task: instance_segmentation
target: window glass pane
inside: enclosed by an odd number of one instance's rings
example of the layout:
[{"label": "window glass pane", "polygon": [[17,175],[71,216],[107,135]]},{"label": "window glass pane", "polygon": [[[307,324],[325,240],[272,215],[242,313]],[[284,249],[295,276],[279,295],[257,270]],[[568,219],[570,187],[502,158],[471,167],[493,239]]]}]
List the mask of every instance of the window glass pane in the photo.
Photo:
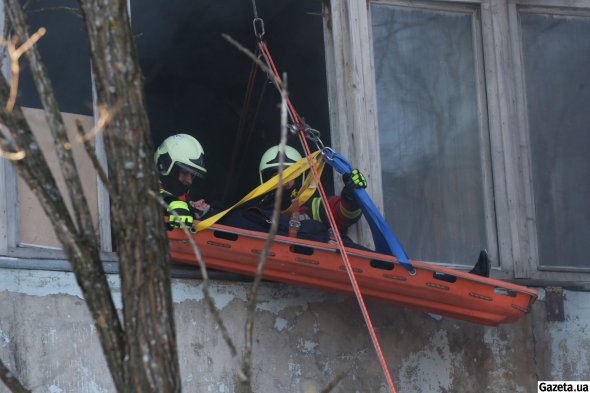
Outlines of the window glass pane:
[{"label": "window glass pane", "polygon": [[422,260],[469,264],[474,262],[480,249],[487,248],[491,255],[496,255],[495,245],[489,243],[485,220],[487,188],[484,182],[484,165],[488,143],[483,141],[478,108],[473,22],[471,12],[448,12],[400,7],[373,5],[371,9],[378,106],[378,114],[385,214],[388,221],[411,257]]},{"label": "window glass pane", "polygon": [[[37,45],[49,75],[59,107],[60,111],[81,114],[92,115],[93,111],[92,94],[88,41],[79,5],[76,0],[39,0],[35,1],[22,1],[32,33],[41,27],[46,27],[46,34],[38,41]],[[19,88],[18,104],[25,107],[41,108],[41,103],[31,74],[28,60],[23,56],[20,61],[21,69]]]},{"label": "window glass pane", "polygon": [[590,127],[590,18],[578,18],[563,16],[535,14],[522,12],[519,16],[521,30],[528,109],[534,191],[540,259],[540,265],[557,266],[590,267],[588,256],[590,252]]}]

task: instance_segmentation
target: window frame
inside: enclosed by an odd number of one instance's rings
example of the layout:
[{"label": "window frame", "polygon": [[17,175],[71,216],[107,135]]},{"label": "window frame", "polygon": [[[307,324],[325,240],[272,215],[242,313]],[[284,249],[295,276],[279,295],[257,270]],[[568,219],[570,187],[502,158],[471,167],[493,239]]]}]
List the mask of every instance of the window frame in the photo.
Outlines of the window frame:
[{"label": "window frame", "polygon": [[[20,207],[18,191],[18,175],[12,163],[7,159],[0,157],[0,265],[13,265],[12,261],[16,258],[27,262],[27,269],[36,266],[41,269],[47,268],[48,260],[55,260],[57,264],[67,258],[64,251],[58,248],[42,245],[21,243],[19,237],[19,211]],[[110,211],[108,194],[98,175],[96,177],[97,185],[98,213],[101,253],[101,259],[105,261],[113,261],[117,259],[116,254],[112,252],[110,220]],[[106,155],[102,135],[99,134],[96,139],[96,145],[95,150],[99,161],[106,169]],[[4,62],[2,71],[9,81],[11,76],[8,62]],[[5,14],[3,4],[0,8],[0,26],[4,26]],[[96,104],[93,73],[91,69],[93,100]],[[97,108],[95,103],[93,110],[95,123],[98,121]]]},{"label": "window frame", "polygon": [[522,143],[525,160],[524,166],[526,177],[526,181],[530,189],[530,205],[529,215],[532,228],[531,238],[535,246],[531,251],[532,258],[525,261],[532,280],[541,280],[551,282],[571,282],[590,281],[590,267],[578,267],[544,266],[539,265],[539,257],[537,243],[536,213],[533,194],[533,182],[531,156],[529,136],[530,135],[526,95],[526,87],[524,75],[523,54],[521,47],[521,35],[518,17],[520,11],[531,13],[550,15],[560,15],[578,17],[585,17],[590,19],[590,3],[579,0],[509,0],[508,8],[511,37],[513,44],[513,58],[516,65],[517,100],[522,120],[518,129]]},{"label": "window frame", "polygon": [[[487,250],[491,258],[495,262],[494,267],[499,268],[498,257],[499,248],[498,241],[493,193],[494,189],[490,155],[491,147],[486,94],[482,33],[480,24],[481,16],[481,10],[473,4],[466,2],[446,4],[441,4],[424,1],[413,1],[410,5],[407,1],[385,0],[373,0],[370,4],[383,5],[389,5],[414,9],[420,9],[453,13],[460,13],[471,16],[473,51],[474,56],[473,61],[475,76],[475,82],[478,113],[479,137],[481,142],[480,161],[483,174],[482,184],[484,185],[483,192],[483,199],[485,222],[487,237],[487,243],[495,248]],[[462,264],[442,263],[442,265],[465,269],[473,267]],[[473,254],[473,263],[478,255]],[[370,33],[372,46],[372,28]],[[369,21],[371,16],[369,12]],[[376,148],[379,149],[379,143]]]},{"label": "window frame", "polygon": [[[485,97],[482,108],[486,111],[488,124],[480,130],[487,130],[490,146],[489,155],[493,188],[495,222],[499,255],[499,267],[494,269],[494,277],[505,279],[516,279],[529,284],[550,285],[554,284],[579,286],[581,282],[590,282],[590,268],[551,268],[539,266],[536,223],[528,134],[528,122],[518,15],[520,9],[579,16],[590,16],[590,3],[586,0],[422,0],[370,0],[366,2],[351,0],[333,0],[324,7],[324,27],[332,139],[335,149],[346,155],[368,175],[369,185],[368,191],[378,208],[383,211],[381,164],[372,152],[379,151],[379,132],[377,122],[375,76],[370,9],[372,4],[379,4],[452,11],[468,5],[478,7],[481,19],[479,27],[474,32],[481,31],[482,57],[476,53],[477,71],[483,69],[483,89]],[[370,231],[365,224],[356,231],[357,238],[364,244],[370,244]],[[465,270],[465,266],[441,264]]]}]

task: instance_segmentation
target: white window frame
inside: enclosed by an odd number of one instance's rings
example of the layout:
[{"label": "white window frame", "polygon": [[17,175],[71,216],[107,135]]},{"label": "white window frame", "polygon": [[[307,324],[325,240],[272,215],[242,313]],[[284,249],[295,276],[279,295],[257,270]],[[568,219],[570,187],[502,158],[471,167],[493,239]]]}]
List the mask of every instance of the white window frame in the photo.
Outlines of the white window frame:
[{"label": "white window frame", "polygon": [[[521,7],[571,15],[586,16],[590,14],[590,0],[376,0],[331,0],[324,11],[324,28],[332,141],[334,148],[350,158],[368,177],[368,191],[378,208],[383,211],[381,164],[375,153],[379,151],[379,133],[376,110],[377,106],[370,8],[372,3],[412,7],[426,7],[430,9],[454,9],[462,4],[480,7],[481,33],[485,79],[485,107],[489,126],[480,128],[489,132],[490,152],[500,268],[494,269],[494,277],[505,279],[518,279],[531,284],[577,285],[590,280],[590,268],[571,268],[539,269],[536,226],[528,134],[528,124],[517,11]],[[368,225],[361,225],[356,237],[364,244],[370,244]]]}]

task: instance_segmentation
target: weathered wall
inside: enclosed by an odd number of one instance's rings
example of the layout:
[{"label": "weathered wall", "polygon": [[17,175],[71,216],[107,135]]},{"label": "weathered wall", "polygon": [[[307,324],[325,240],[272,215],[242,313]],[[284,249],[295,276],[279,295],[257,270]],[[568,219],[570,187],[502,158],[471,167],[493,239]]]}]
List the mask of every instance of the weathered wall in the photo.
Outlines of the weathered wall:
[{"label": "weathered wall", "polygon": [[563,298],[563,321],[547,320],[547,315],[542,308],[537,307],[531,316],[533,324],[534,340],[535,338],[537,373],[541,380],[590,380],[590,292],[564,291]]},{"label": "weathered wall", "polygon": [[[536,392],[536,379],[589,379],[590,343],[587,332],[590,328],[590,293],[566,292],[565,322],[546,322],[544,303],[537,302],[532,314],[515,324],[494,328],[483,327],[449,319],[440,319],[420,312],[374,303],[368,305],[398,392]],[[342,370],[351,370],[334,392],[386,392],[386,385],[356,302],[353,298],[281,284],[267,283],[262,286],[255,327],[254,364],[255,389],[261,392],[317,392]],[[94,328],[71,273],[1,269],[0,274],[0,357],[36,393],[77,392],[82,393],[113,392],[113,387],[103,359]],[[184,392],[233,392],[233,361],[203,302],[200,281],[176,279],[174,283],[174,296]],[[228,325],[232,337],[241,344],[248,283],[214,282],[212,288],[216,303]],[[118,278],[111,275],[110,282],[117,297]],[[8,391],[2,385],[0,393]]]}]

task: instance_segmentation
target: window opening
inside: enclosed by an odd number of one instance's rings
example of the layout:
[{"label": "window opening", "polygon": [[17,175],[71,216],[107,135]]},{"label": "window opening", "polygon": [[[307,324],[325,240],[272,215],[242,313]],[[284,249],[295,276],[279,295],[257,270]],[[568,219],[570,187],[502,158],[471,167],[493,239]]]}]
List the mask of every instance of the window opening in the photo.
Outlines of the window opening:
[{"label": "window opening", "polygon": [[[26,3],[25,10],[30,28],[32,32],[44,26],[48,32],[36,44],[46,66],[54,91],[61,112],[75,113],[92,116],[93,112],[93,106],[90,64],[88,42],[80,8],[78,2],[74,0],[53,0],[49,1],[31,1]],[[17,104],[24,107],[42,109],[38,94],[30,70],[29,62],[23,59],[20,63],[21,67]]]},{"label": "window opening", "polygon": [[[255,98],[245,123],[245,133],[239,136],[238,129],[252,61],[221,37],[221,33],[226,33],[246,47],[254,50],[251,3],[235,0],[218,4],[214,2],[176,2],[164,4],[154,0],[132,1],[132,24],[136,33],[140,61],[145,77],[145,88],[154,145],[158,146],[167,136],[182,132],[195,136],[203,146],[208,173],[206,184],[190,190],[192,199],[205,198],[212,201],[235,202],[259,183],[258,166],[261,156],[266,149],[279,142],[280,122],[279,104],[280,98],[274,88],[267,88],[259,105],[257,100],[266,83],[266,76],[260,71],[252,94]],[[289,90],[292,98],[309,124],[329,135],[328,106],[322,29],[321,2],[310,0],[305,1],[281,0],[259,5],[259,12],[265,15],[266,32],[272,33],[272,49],[280,68],[288,73]],[[287,143],[300,150],[297,137],[291,137]]]}]

